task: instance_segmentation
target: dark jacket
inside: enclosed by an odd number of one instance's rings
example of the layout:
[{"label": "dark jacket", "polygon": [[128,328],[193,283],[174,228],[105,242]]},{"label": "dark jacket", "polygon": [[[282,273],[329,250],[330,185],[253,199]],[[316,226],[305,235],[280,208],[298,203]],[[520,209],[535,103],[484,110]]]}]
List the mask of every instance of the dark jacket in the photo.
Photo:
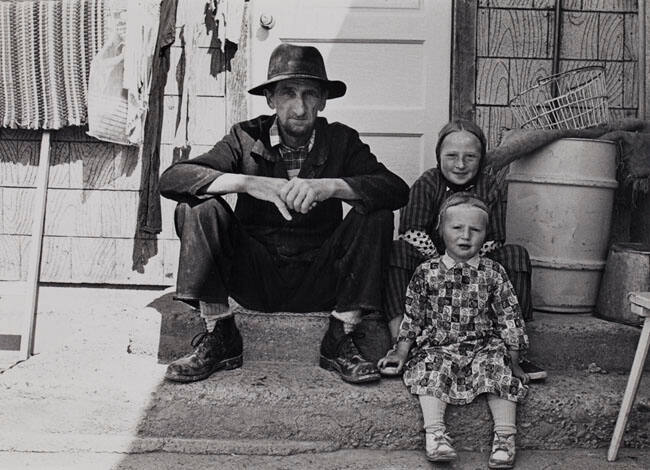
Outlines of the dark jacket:
[{"label": "dark jacket", "polygon": [[[315,143],[298,176],[302,178],[343,178],[360,198],[349,202],[357,212],[368,213],[382,209],[397,210],[408,202],[408,187],[404,181],[381,164],[371,152],[368,146],[361,141],[356,131],[340,123],[328,123],[325,118],[317,118]],[[271,148],[269,141],[269,131],[275,116],[261,116],[252,120],[236,124],[228,134],[209,151],[198,157],[174,164],[163,173],[160,182],[161,195],[181,202],[205,196],[201,191],[223,173],[235,173],[288,179],[287,171],[277,152]],[[276,248],[280,254],[298,253],[321,246],[342,220],[342,201],[337,199],[324,200],[306,214],[292,213],[293,220],[287,222],[272,203],[256,199],[246,194],[238,194],[235,213],[247,231],[271,249]]]}]

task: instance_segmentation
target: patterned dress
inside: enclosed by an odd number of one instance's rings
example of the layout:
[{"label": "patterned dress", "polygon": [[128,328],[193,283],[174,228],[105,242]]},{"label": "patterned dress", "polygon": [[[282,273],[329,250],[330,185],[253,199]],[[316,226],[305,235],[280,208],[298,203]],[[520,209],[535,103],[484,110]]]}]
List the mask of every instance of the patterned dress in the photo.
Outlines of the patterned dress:
[{"label": "patterned dress", "polygon": [[503,267],[495,261],[478,256],[465,263],[460,263],[448,268],[441,257],[425,261],[416,270],[406,292],[406,313],[402,322],[398,340],[410,340],[414,341],[402,378],[413,394],[434,396],[449,404],[469,404],[478,394],[491,393],[511,401],[520,401],[525,395],[528,389],[511,373],[509,350],[526,350],[529,344],[517,299]]}]

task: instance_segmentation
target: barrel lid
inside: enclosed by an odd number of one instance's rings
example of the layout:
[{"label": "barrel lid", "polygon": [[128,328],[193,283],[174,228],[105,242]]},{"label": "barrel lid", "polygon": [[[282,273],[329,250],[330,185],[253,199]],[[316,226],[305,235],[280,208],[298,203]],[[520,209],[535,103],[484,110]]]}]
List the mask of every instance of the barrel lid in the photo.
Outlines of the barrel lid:
[{"label": "barrel lid", "polygon": [[580,141],[593,142],[604,143],[614,145],[618,144],[617,143],[617,142],[612,140],[596,138],[578,137],[565,137],[557,140],[569,140]]},{"label": "barrel lid", "polygon": [[611,249],[614,251],[635,252],[636,253],[650,254],[650,244],[645,243],[633,242],[619,242],[613,244]]}]

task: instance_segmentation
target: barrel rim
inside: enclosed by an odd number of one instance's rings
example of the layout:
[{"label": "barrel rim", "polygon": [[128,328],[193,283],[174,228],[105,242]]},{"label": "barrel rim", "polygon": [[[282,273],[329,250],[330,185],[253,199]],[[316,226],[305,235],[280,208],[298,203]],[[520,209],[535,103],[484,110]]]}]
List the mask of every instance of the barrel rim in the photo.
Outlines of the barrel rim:
[{"label": "barrel rim", "polygon": [[575,259],[564,257],[554,257],[530,255],[531,265],[536,267],[554,270],[573,271],[604,271],[606,264],[606,259]]},{"label": "barrel rim", "polygon": [[[611,245],[611,251],[633,253],[646,254],[650,254],[650,244],[641,242],[616,242]],[[634,248],[638,246],[641,248]]]},{"label": "barrel rim", "polygon": [[580,141],[594,142],[601,143],[605,143],[610,144],[616,146],[617,142],[612,140],[604,139],[593,138],[579,137],[564,137],[555,140],[546,145],[549,145],[561,141],[571,140]]},{"label": "barrel rim", "polygon": [[570,179],[563,176],[559,177],[552,173],[544,173],[543,176],[532,176],[528,173],[515,172],[507,174],[505,179],[509,182],[522,183],[557,185],[577,187],[599,188],[612,189],[616,189],[619,185],[617,179],[601,179],[589,178],[577,179],[579,178]]}]

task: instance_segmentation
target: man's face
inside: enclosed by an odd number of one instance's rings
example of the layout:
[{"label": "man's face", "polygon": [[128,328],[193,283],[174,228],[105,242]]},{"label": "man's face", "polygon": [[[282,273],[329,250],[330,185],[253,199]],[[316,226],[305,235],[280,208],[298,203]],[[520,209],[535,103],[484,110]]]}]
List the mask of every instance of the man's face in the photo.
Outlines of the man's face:
[{"label": "man's face", "polygon": [[310,79],[287,79],[277,83],[273,91],[264,91],[270,108],[275,110],[277,115],[280,129],[291,138],[299,140],[308,139],[314,128],[318,113],[324,109],[326,101],[326,93],[321,87],[318,81]]},{"label": "man's face", "polygon": [[447,254],[453,258],[456,262],[464,262],[470,259],[478,253],[484,241],[486,234],[487,214],[482,210],[476,207],[466,204],[449,207],[443,215],[441,223],[442,227],[441,231]]}]

